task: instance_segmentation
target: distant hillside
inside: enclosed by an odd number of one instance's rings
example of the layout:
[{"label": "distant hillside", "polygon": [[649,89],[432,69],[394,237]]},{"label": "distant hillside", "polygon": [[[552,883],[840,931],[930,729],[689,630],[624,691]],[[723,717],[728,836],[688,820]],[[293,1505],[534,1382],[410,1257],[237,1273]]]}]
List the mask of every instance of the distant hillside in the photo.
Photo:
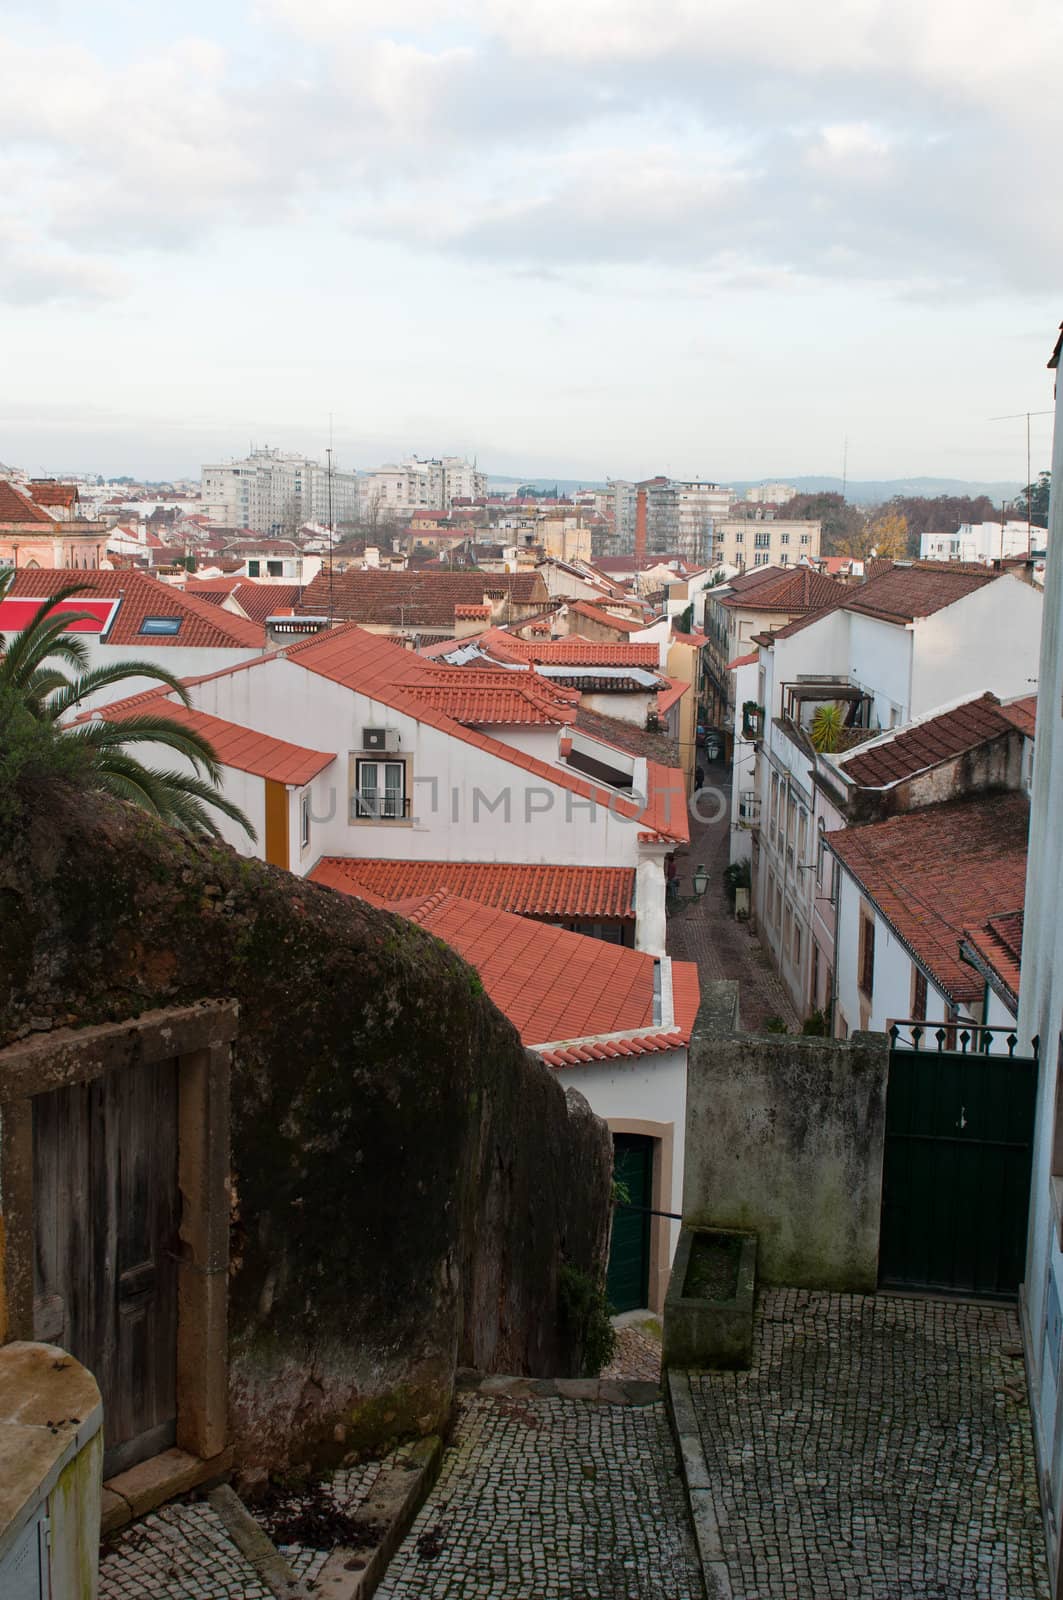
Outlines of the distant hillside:
[{"label": "distant hillside", "polygon": [[[845,487],[846,498],[857,505],[876,505],[897,495],[934,497],[945,495],[968,495],[974,497],[984,494],[993,500],[1013,499],[1025,486],[1018,482],[984,482],[947,478],[914,477],[894,480],[849,480]],[[780,480],[767,476],[753,480],[732,481],[732,485],[739,493],[762,482],[785,481],[803,493],[842,492],[843,482],[840,477],[824,476],[784,477]]]},{"label": "distant hillside", "polygon": [[[845,489],[847,500],[858,505],[877,505],[895,496],[986,495],[997,503],[1015,498],[1025,486],[1018,482],[984,482],[947,478],[914,477],[890,480],[849,480]],[[584,479],[531,477],[520,479],[512,475],[489,474],[489,487],[495,492],[514,489],[521,484],[541,490],[551,490],[556,486],[559,493],[568,494],[580,488],[606,488],[605,482]],[[829,476],[794,476],[766,474],[759,478],[750,480],[722,479],[740,495],[748,488],[764,482],[785,481],[802,493],[842,492],[842,478]]]}]

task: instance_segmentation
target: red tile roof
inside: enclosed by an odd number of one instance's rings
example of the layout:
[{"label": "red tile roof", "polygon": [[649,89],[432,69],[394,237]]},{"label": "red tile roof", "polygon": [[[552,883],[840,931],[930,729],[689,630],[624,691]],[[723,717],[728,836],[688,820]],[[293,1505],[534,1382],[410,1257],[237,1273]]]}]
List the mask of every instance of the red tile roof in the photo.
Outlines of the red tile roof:
[{"label": "red tile roof", "polygon": [[242,610],[253,623],[264,625],[268,617],[292,614],[302,592],[301,585],[292,585],[258,582],[248,580],[239,584],[233,592],[233,597]]},{"label": "red tile roof", "polygon": [[[86,594],[121,600],[113,620],[102,640],[107,644],[133,649],[157,646],[262,649],[265,637],[262,627],[165,583],[145,572],[126,570],[24,569],[17,571],[10,595],[43,599],[69,584],[79,584]],[[139,631],[146,618],[180,618],[180,628],[176,634],[146,635]]]},{"label": "red tile roof", "polygon": [[1000,704],[1001,714],[1026,737],[1034,739],[1038,696],[1033,694]]},{"label": "red tile roof", "polygon": [[450,669],[443,668],[422,681],[413,680],[407,687],[421,705],[429,706],[465,725],[506,724],[555,725],[574,722],[579,700],[578,691],[551,684],[533,672]]},{"label": "red tile roof", "polygon": [[[464,669],[445,669],[379,635],[370,634],[348,623],[286,648],[283,658],[478,748],[541,779],[608,808],[618,818],[641,822],[674,844],[689,841],[686,792],[681,770],[655,761],[647,761],[647,796],[626,797],[623,793],[531,755],[472,726],[466,726],[417,696],[417,685],[436,679],[441,671],[465,678]],[[275,652],[184,681],[190,688],[278,659]]]},{"label": "red tile roof", "polygon": [[119,722],[149,712],[159,714],[200,733],[211,743],[218,760],[222,765],[297,787],[302,786],[337,759],[336,752],[320,752],[251,730],[222,718],[187,708],[163,692],[149,691],[114,705],[102,707],[98,713],[106,720]]},{"label": "red tile roof", "polygon": [[984,568],[957,570],[958,564],[930,563],[914,564],[894,565],[887,571],[854,588],[846,588],[843,603],[845,609],[890,620],[908,621],[932,615],[999,578],[1003,575]]},{"label": "red tile roof", "polygon": [[618,641],[594,641],[577,634],[556,640],[536,641],[521,638],[495,627],[478,636],[476,642],[498,659],[531,662],[541,665],[596,665],[658,668],[660,656],[659,646],[654,643]]},{"label": "red tile roof", "polygon": [[46,507],[51,505],[72,508],[78,500],[78,491],[76,485],[49,480],[32,480],[29,486],[29,491],[32,498],[39,506]]},{"label": "red tile roof", "polygon": [[60,524],[29,497],[17,489],[13,484],[6,480],[0,480],[0,525],[33,523],[38,524],[54,533],[60,533],[64,531]]},{"label": "red tile roof", "polygon": [[690,683],[680,679],[667,679],[668,688],[657,691],[657,709],[659,714],[665,715],[691,687]]},{"label": "red tile roof", "polygon": [[827,575],[806,567],[783,570],[769,582],[745,588],[721,600],[721,604],[731,609],[771,612],[798,613],[821,609],[836,604],[848,591]]},{"label": "red tile roof", "polygon": [[990,918],[981,928],[967,928],[963,934],[967,948],[964,953],[979,968],[986,969],[996,980],[996,987],[1001,988],[1015,1015],[1018,1008],[1024,921],[1024,914],[1021,910]]},{"label": "red tile roof", "polygon": [[519,915],[542,918],[617,921],[634,921],[635,869],[469,861],[453,862],[360,859],[324,857],[310,874],[312,880],[346,892],[359,893],[363,890],[387,900],[425,897],[441,891]]},{"label": "red tile roof", "polygon": [[960,954],[960,941],[967,928],[984,926],[991,918],[1011,913],[1024,903],[1029,807],[1024,794],[996,793],[931,806],[886,820],[826,834],[828,845],[885,917],[901,940],[953,1001],[972,1002],[981,999],[984,983]]},{"label": "red tile roof", "polygon": [[615,627],[620,633],[639,631],[647,625],[646,620],[635,620],[626,616],[617,616],[589,602],[581,600],[570,603],[569,611],[601,625]]},{"label": "red tile roof", "polygon": [[759,659],[758,651],[753,651],[735,658],[727,663],[726,670],[731,671],[750,664],[756,664]]},{"label": "red tile roof", "polygon": [[1009,735],[1016,727],[1013,718],[1006,716],[996,695],[987,694],[920,721],[869,745],[863,743],[851,753],[836,757],[836,763],[851,780],[862,788],[881,788],[899,782],[995,739]]},{"label": "red tile roof", "polygon": [[[452,628],[456,604],[483,605],[485,594],[493,590],[509,597],[517,604],[543,603],[550,599],[543,578],[537,573],[500,574],[480,572],[383,571],[350,569],[332,576],[332,616],[364,623],[414,629],[421,627]],[[323,569],[305,589],[297,610],[303,615],[329,615],[329,574]]]},{"label": "red tile roof", "polygon": [[657,963],[652,955],[574,933],[444,893],[420,901],[400,901],[392,907],[445,941],[476,968],[491,999],[513,1022],[526,1045],[540,1050],[548,1064],[561,1068],[596,1060],[608,1060],[683,1048],[689,1041],[697,1009],[697,970],[681,971],[679,986],[674,986],[675,1026],[665,1029],[654,1026],[654,982]]},{"label": "red tile roof", "polygon": [[708,636],[702,632],[696,630],[689,633],[673,628],[671,637],[673,641],[693,647],[700,648],[709,643]]}]

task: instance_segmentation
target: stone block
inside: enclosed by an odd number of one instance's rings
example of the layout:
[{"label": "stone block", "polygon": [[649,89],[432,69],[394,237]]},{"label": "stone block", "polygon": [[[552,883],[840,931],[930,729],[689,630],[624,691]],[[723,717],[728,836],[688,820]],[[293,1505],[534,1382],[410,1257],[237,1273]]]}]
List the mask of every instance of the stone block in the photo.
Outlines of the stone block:
[{"label": "stone block", "polygon": [[207,1460],[173,1447],[156,1455],[109,1480],[104,1487],[126,1501],[134,1518],[143,1516],[168,1500],[225,1475],[232,1466],[232,1450],[226,1450]]},{"label": "stone block", "polygon": [[[694,1229],[682,1227],[665,1304],[662,1358],[664,1367],[721,1369],[750,1366],[752,1349],[757,1240],[755,1235],[731,1230]],[[708,1298],[691,1284],[691,1265],[699,1246],[715,1242],[727,1243],[736,1248],[733,1282],[716,1298]]]}]

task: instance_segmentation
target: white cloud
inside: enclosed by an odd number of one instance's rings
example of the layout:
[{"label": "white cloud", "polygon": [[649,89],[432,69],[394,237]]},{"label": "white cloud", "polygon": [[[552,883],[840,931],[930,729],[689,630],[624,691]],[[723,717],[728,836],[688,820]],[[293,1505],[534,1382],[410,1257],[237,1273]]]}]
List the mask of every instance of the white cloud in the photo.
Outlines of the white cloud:
[{"label": "white cloud", "polygon": [[796,275],[869,277],[894,283],[1036,288],[1049,283],[1063,238],[1052,196],[1063,115],[1056,86],[1063,57],[1063,8],[1054,0],[1030,0],[1004,20],[990,0],[810,0],[535,0],[261,0],[256,23],[238,43],[194,37],[123,53],[13,36],[0,44],[0,133],[14,154],[2,183],[5,214],[24,220],[18,259],[38,262],[42,279],[94,294],[119,280],[128,250],[194,247],[221,229],[270,227],[326,204],[362,231],[529,269],[649,262],[674,270],[738,274],[752,284]]}]

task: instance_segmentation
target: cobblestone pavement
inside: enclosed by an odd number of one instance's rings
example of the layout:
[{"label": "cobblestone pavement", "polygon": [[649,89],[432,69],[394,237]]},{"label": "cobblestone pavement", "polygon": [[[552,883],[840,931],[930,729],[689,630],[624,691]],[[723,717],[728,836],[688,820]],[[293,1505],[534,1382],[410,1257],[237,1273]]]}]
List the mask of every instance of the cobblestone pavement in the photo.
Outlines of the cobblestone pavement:
[{"label": "cobblestone pavement", "polygon": [[[101,1550],[99,1600],[272,1600],[272,1596],[233,1541],[220,1517],[206,1500],[193,1498],[171,1503],[111,1537]],[[287,1514],[289,1522],[303,1521],[306,1531],[299,1542],[274,1542],[297,1579],[315,1579],[328,1558],[333,1542],[327,1535],[314,1539],[314,1514],[332,1505],[348,1516],[367,1499],[380,1468],[379,1461],[337,1471],[309,1492],[293,1490],[290,1499],[275,1505],[275,1515]],[[259,1518],[268,1536],[273,1535],[270,1518]]]},{"label": "cobblestone pavement", "polygon": [[[690,816],[691,845],[676,854],[680,891],[680,903],[669,913],[667,943],[672,958],[697,963],[702,986],[720,979],[738,979],[740,1024],[744,1031],[758,1032],[769,1017],[781,1017],[792,1031],[798,1030],[801,1022],[785,988],[760,943],[747,924],[735,920],[723,890],[723,873],[729,862],[729,821],[730,769],[719,762],[705,765],[705,787],[718,789],[728,802],[728,809],[719,821],[706,824]],[[693,876],[696,865],[704,863],[709,873],[709,884],[703,897],[694,899]]]},{"label": "cobblestone pavement", "polygon": [[834,1295],[788,1290],[764,1292],[760,1298],[753,1368],[747,1373],[691,1375],[691,1389],[735,1600],[1041,1600],[1049,1596],[1017,1318],[1009,1308],[926,1300]]},{"label": "cobblestone pavement", "polygon": [[701,1600],[701,1580],[664,1405],[622,1406],[533,1397],[521,1400],[473,1394],[461,1398],[459,1421],[438,1482],[377,1592],[380,1600],[650,1600]]},{"label": "cobblestone pavement", "polygon": [[232,1540],[219,1517],[207,1501],[188,1501],[171,1504],[113,1536],[101,1552],[99,1579],[99,1600],[274,1600]]},{"label": "cobblestone pavement", "polygon": [[601,1376],[606,1379],[633,1379],[659,1383],[661,1371],[661,1336],[659,1322],[652,1332],[646,1325],[624,1320],[617,1325],[617,1348],[612,1362],[602,1370]]}]

